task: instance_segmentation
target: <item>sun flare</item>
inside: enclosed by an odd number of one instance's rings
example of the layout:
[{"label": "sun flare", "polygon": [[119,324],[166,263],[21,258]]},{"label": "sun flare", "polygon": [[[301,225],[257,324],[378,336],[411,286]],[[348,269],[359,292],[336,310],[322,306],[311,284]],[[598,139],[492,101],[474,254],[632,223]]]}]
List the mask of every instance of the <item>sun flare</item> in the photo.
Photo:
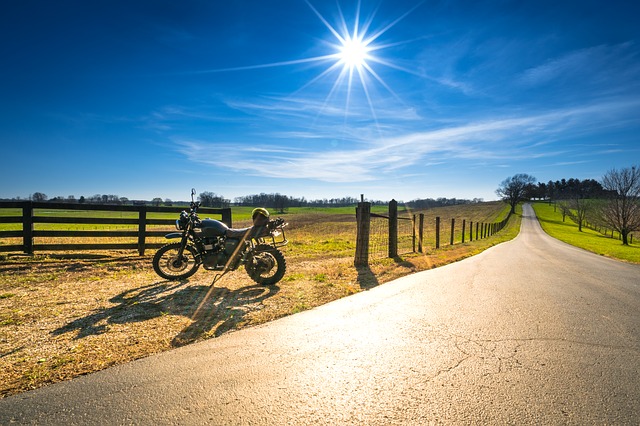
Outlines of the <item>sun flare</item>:
[{"label": "sun flare", "polygon": [[324,105],[328,110],[330,102],[338,100],[345,102],[345,119],[350,113],[350,104],[356,104],[358,93],[364,96],[365,103],[359,105],[368,105],[371,115],[377,124],[378,121],[372,98],[373,94],[370,90],[371,85],[379,84],[395,98],[400,99],[373,67],[379,65],[415,75],[413,70],[400,66],[391,58],[380,57],[379,52],[384,49],[413,41],[411,40],[382,44],[377,40],[427,0],[416,0],[417,4],[379,30],[371,31],[371,26],[375,16],[375,11],[366,19],[361,19],[361,0],[357,1],[355,16],[351,19],[347,19],[338,5],[338,21],[333,25],[312,5],[311,0],[303,0],[329,31],[333,38],[327,37],[325,44],[332,48],[332,52],[319,56],[254,65],[210,70],[204,72],[222,72],[250,70],[315,63],[322,65],[329,63],[328,67],[297,89],[296,94],[318,82],[336,77],[324,101]]},{"label": "sun flare", "polygon": [[371,50],[365,42],[358,38],[346,38],[342,43],[342,45],[339,50],[339,57],[344,66],[350,69],[357,68],[361,68],[366,65],[366,62],[370,57],[368,53]]}]

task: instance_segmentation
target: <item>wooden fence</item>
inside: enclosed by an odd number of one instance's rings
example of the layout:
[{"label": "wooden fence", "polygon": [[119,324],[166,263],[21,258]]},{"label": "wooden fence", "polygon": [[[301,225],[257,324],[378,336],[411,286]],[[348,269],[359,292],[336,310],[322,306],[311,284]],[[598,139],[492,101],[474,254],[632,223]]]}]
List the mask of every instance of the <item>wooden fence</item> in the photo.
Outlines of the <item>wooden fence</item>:
[{"label": "wooden fence", "polygon": [[[398,243],[399,239],[398,220],[407,220],[412,222],[412,251],[421,253],[425,252],[424,243],[424,213],[415,214],[410,218],[398,217],[397,202],[393,199],[389,204],[388,216],[371,213],[370,204],[363,201],[359,203],[356,209],[357,230],[356,249],[354,264],[358,266],[368,265],[368,261],[371,254],[371,218],[384,218],[388,220],[388,236],[385,240],[388,244],[388,258],[398,257]],[[461,242],[472,241],[489,237],[503,229],[507,225],[511,212],[505,219],[499,222],[490,223],[462,220],[460,238]],[[435,249],[439,249],[441,245],[441,217],[435,217]],[[456,233],[456,219],[451,219],[449,238],[449,244],[454,246]]]},{"label": "wooden fence", "polygon": [[[173,226],[180,211],[185,209],[185,206],[167,207],[102,205],[21,201],[23,202],[0,202],[0,224],[19,224],[18,230],[0,230],[0,252],[23,252],[31,255],[36,251],[105,250],[137,250],[140,255],[144,255],[146,249],[158,248],[164,244],[148,242],[147,237],[163,237],[168,230],[152,230],[148,226],[155,225]],[[128,237],[137,242],[125,243],[102,243],[98,244],[60,243],[38,244],[36,239],[44,237],[109,238]],[[80,230],[58,229],[49,230],[39,229],[37,224],[60,224],[77,225],[113,225],[134,226],[138,229],[126,230]],[[87,212],[91,211],[112,212],[133,212],[132,218],[97,217],[80,217],[64,213],[69,211]],[[222,209],[200,208],[198,213],[220,215],[223,223],[232,226],[231,208]],[[176,213],[176,217],[172,219],[149,218],[147,213]],[[21,239],[23,244],[4,244],[4,241]],[[15,210],[22,213],[16,216]]]}]

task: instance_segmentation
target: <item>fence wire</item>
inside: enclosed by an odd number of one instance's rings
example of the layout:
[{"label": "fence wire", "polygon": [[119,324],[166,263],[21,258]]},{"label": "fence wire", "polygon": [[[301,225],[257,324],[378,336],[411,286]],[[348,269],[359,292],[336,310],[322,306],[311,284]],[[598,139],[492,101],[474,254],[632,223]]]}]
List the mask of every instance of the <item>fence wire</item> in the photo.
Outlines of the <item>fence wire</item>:
[{"label": "fence wire", "polygon": [[[369,256],[372,258],[384,258],[389,256],[389,221],[388,217],[376,215],[372,214],[370,220],[369,249]],[[398,254],[404,254],[414,252],[414,223],[412,218],[404,218],[398,217],[398,237],[397,241],[398,247]]]},{"label": "fence wire", "polygon": [[389,252],[389,240],[388,235],[389,219],[385,217],[375,215],[371,215],[370,222],[369,247],[369,256],[373,258],[380,258],[387,257]]},{"label": "fence wire", "polygon": [[414,235],[414,220],[410,218],[404,218],[398,217],[398,254],[402,254],[411,253],[415,251]]}]

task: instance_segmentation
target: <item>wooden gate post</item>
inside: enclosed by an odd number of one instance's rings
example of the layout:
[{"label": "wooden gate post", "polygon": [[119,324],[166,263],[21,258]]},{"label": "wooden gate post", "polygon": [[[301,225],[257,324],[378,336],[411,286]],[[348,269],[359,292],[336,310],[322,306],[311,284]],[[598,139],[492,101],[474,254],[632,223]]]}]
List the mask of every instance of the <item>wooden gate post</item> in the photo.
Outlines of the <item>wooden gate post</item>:
[{"label": "wooden gate post", "polygon": [[22,210],[23,210],[22,214],[23,242],[23,249],[24,253],[28,254],[33,255],[33,233],[34,229],[33,222],[33,204],[30,200],[24,203]]},{"label": "wooden gate post", "polygon": [[418,242],[418,252],[423,253],[423,239],[424,219],[424,213],[420,213],[419,216],[419,221]]},{"label": "wooden gate post", "polygon": [[412,252],[415,253],[416,251],[416,241],[417,237],[416,226],[416,221],[417,215],[415,214],[413,214],[412,219]]},{"label": "wooden gate post", "polygon": [[436,223],[435,248],[438,249],[439,249],[440,245],[440,217],[436,217]]},{"label": "wooden gate post", "polygon": [[389,241],[388,254],[389,258],[393,258],[397,257],[398,253],[398,220],[397,201],[394,199],[392,199],[389,204]]},{"label": "wooden gate post", "polygon": [[370,223],[370,208],[371,204],[367,202],[361,201],[356,208],[357,229],[356,244],[356,250],[354,264],[356,266],[367,266],[368,264],[369,245]]},{"label": "wooden gate post", "polygon": [[138,219],[138,251],[140,256],[143,256],[145,251],[146,227],[146,206],[140,206],[138,209],[139,218]]}]

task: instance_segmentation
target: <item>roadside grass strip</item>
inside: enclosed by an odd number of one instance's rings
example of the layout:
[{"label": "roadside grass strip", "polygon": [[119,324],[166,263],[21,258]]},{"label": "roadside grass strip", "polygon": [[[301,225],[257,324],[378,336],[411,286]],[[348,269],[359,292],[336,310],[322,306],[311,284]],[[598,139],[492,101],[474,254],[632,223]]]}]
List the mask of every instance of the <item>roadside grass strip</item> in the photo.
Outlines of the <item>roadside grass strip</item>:
[{"label": "roadside grass strip", "polygon": [[563,223],[561,209],[554,209],[554,205],[546,202],[538,202],[532,204],[541,225],[544,231],[551,236],[559,240],[600,255],[632,263],[640,263],[640,235],[634,235],[633,243],[628,246],[624,246],[619,238],[612,238],[610,233],[606,235],[594,230],[584,227],[582,233],[578,229],[578,225],[567,216]]}]

